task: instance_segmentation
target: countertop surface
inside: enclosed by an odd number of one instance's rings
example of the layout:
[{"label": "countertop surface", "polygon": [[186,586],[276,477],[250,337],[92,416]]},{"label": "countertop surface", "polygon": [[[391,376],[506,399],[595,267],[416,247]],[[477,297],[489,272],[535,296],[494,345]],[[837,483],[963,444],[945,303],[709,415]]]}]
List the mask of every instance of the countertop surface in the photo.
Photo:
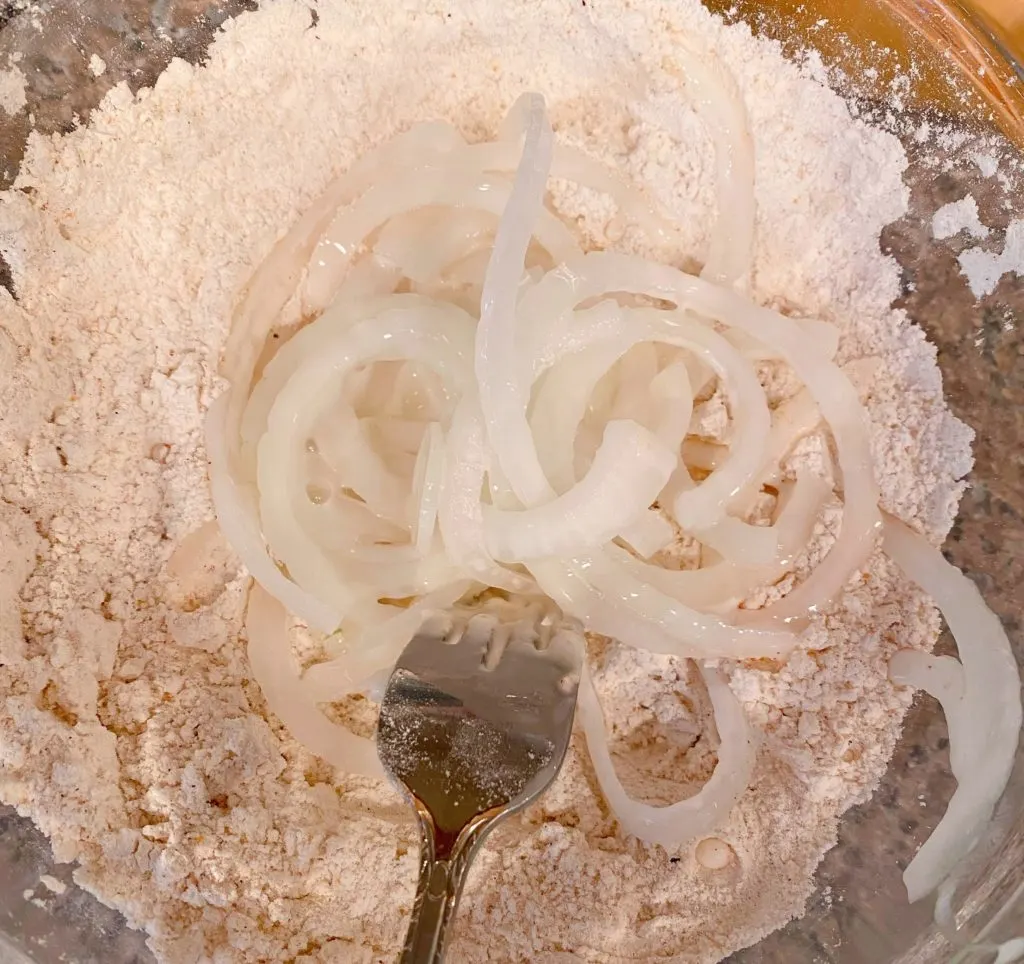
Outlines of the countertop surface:
[{"label": "countertop surface", "polygon": [[[1024,215],[1022,177],[1007,153],[1001,178],[982,178],[968,145],[940,163],[923,148],[914,159],[907,179],[913,195],[909,215],[886,230],[881,241],[904,268],[904,295],[900,303],[937,344],[950,403],[959,416],[980,430],[976,446],[977,467],[947,548],[948,557],[971,575],[1008,627],[1019,661],[1023,662],[1020,587],[1024,582],[1024,296],[1024,278],[1006,275],[995,292],[978,303],[961,274],[955,257],[970,242],[961,236],[939,245],[930,236],[933,211],[970,193],[977,200],[982,220],[993,229],[991,244],[998,251],[1011,214]],[[839,843],[819,869],[819,890],[804,919],[730,959],[736,964],[780,964],[799,961],[820,964],[861,964],[891,960],[910,921],[925,929],[932,914],[929,907],[908,908],[899,872],[937,823],[952,790],[945,726],[933,703],[926,699],[916,702],[892,767],[872,801],[846,817]],[[29,112],[41,131],[66,131],[83,118],[113,84],[125,79],[133,89],[151,84],[173,55],[197,62],[223,19],[251,6],[246,0],[167,0],[149,5],[132,0],[115,6],[88,0],[78,3],[36,4],[26,12],[0,3],[0,68],[18,51],[28,82],[28,109],[12,118],[0,113],[0,188],[12,184],[29,129]],[[21,960],[13,946],[42,964],[126,964],[152,961],[140,934],[125,929],[119,916],[73,885],[71,866],[53,866],[44,837],[11,810],[0,807],[0,932],[7,931],[11,948],[0,935],[0,964]],[[1024,12],[1019,0],[977,0],[1011,16]],[[102,57],[108,69],[98,78],[87,69],[92,52]],[[62,892],[41,882],[44,874],[68,886]],[[0,284],[11,283],[5,266],[0,264]],[[43,32],[33,25],[33,16],[47,24]]]}]

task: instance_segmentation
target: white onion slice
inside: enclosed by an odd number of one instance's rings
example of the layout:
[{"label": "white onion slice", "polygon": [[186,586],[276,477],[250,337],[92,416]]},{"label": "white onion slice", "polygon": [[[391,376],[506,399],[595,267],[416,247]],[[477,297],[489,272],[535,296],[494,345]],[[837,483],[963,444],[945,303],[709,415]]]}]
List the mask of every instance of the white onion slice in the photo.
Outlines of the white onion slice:
[{"label": "white onion slice", "polygon": [[[624,319],[621,311],[610,315],[602,328],[592,327],[591,343],[605,344],[593,357],[602,360],[615,354],[614,341],[631,337],[625,333],[631,330],[633,341],[650,340],[685,347],[695,352],[723,378],[733,410],[737,413],[734,443],[721,466],[703,485],[686,489],[675,498],[673,509],[676,519],[683,528],[712,525],[725,515],[726,504],[743,491],[762,465],[765,442],[770,430],[771,420],[763,390],[752,369],[727,341],[710,328],[673,313],[648,309],[632,309]],[[595,290],[588,292],[580,278],[567,282],[585,291],[563,291],[562,303],[554,306],[558,316],[566,317],[575,301],[605,293],[605,286],[593,286]],[[566,339],[556,330],[539,353],[549,363],[554,363],[574,340],[579,348],[579,337]],[[529,309],[535,308],[538,303],[531,291]],[[630,285],[625,283],[609,290],[629,290]],[[538,460],[537,470],[543,473]]]},{"label": "white onion slice", "polygon": [[620,360],[617,367],[617,381],[615,395],[610,411],[610,417],[617,419],[631,419],[650,428],[652,419],[649,402],[651,388],[660,371],[660,364],[656,345],[652,342],[641,342],[630,349]]},{"label": "white onion slice", "polygon": [[633,421],[614,421],[607,424],[602,443],[588,474],[567,493],[541,505],[520,511],[505,511],[484,507],[484,526],[488,550],[493,558],[506,562],[518,562],[598,548],[647,511],[666,483],[676,464],[676,457],[653,434]]},{"label": "white onion slice", "polygon": [[442,488],[438,512],[438,522],[447,555],[461,569],[483,584],[515,593],[528,591],[533,584],[530,579],[498,565],[488,551],[484,533],[483,507],[481,495],[487,474],[489,460],[486,445],[485,430],[475,392],[463,397],[456,411],[448,433],[445,457],[447,472]]},{"label": "white onion slice", "polygon": [[816,523],[826,502],[834,496],[830,485],[811,471],[799,470],[794,484],[785,486],[780,495],[781,509],[773,526],[777,531],[780,550],[779,564],[783,567],[790,567],[801,552],[810,544]]},{"label": "white onion slice", "polygon": [[606,548],[606,553],[638,579],[689,607],[709,613],[726,613],[732,611],[758,587],[776,582],[787,572],[794,559],[809,543],[814,526],[826,498],[832,494],[828,485],[812,473],[800,473],[794,486],[788,494],[773,526],[780,550],[779,556],[771,566],[747,566],[721,561],[694,570],[673,570],[645,564],[612,547]]},{"label": "white onion slice", "polygon": [[[839,328],[835,324],[814,318],[793,318],[804,334],[808,349],[830,361],[834,361],[839,348],[840,336]],[[723,336],[748,358],[757,361],[782,359],[782,355],[777,349],[767,345],[750,333],[734,329],[727,329]]]},{"label": "white onion slice", "polygon": [[382,171],[401,169],[410,158],[418,158],[421,164],[427,155],[438,156],[464,143],[457,131],[448,124],[431,122],[418,125],[358,159],[349,171],[332,180],[317,200],[276,244],[254,273],[242,293],[233,314],[230,332],[222,356],[221,373],[232,385],[234,392],[225,417],[232,468],[237,455],[235,435],[248,395],[255,366],[270,332],[288,301],[292,298],[319,238],[339,207],[347,204],[369,187]]},{"label": "white onion slice", "polygon": [[670,546],[676,540],[676,531],[672,524],[656,509],[650,509],[617,532],[618,537],[637,553],[642,559],[647,559]]},{"label": "white onion slice", "polygon": [[368,543],[362,539],[374,526],[353,524],[351,520],[359,515],[359,503],[337,496],[322,505],[314,505],[299,491],[289,505],[261,499],[261,522],[268,541],[287,567],[291,579],[320,598],[333,600],[344,612],[367,597],[385,596],[400,598],[437,588],[456,576],[457,572],[442,553],[419,554],[408,542],[408,532],[402,532],[401,542]]},{"label": "white onion slice", "polygon": [[389,264],[383,264],[375,257],[370,256],[356,260],[340,285],[335,298],[335,304],[344,305],[352,305],[394,294],[402,278],[401,271]]},{"label": "white onion slice", "polygon": [[426,555],[432,543],[436,526],[439,502],[445,474],[445,457],[443,432],[437,423],[431,423],[424,434],[421,448],[418,456],[413,491],[416,502],[413,541],[418,553]]},{"label": "white onion slice", "polygon": [[606,725],[589,668],[585,662],[578,697],[578,716],[585,735],[588,749],[601,790],[624,831],[645,841],[673,850],[692,839],[709,833],[723,821],[749,784],[756,755],[754,738],[741,704],[718,669],[700,667],[712,704],[720,740],[717,765],[710,779],[696,796],[668,806],[651,806],[630,798],[618,778],[608,747]]},{"label": "white onion slice", "polygon": [[[253,386],[240,423],[240,432],[244,443],[255,444],[266,430],[267,417],[275,399],[287,382],[303,364],[318,356],[358,323],[376,318],[388,310],[414,311],[419,309],[436,312],[439,306],[418,295],[403,293],[351,303],[347,302],[336,304],[322,314],[315,323],[302,328],[286,344],[281,347],[266,366],[258,382]],[[464,315],[467,326],[467,337],[472,338],[472,320]]]},{"label": "white onion slice", "polygon": [[[370,187],[357,202],[337,215],[313,251],[306,278],[303,305],[305,313],[318,313],[331,304],[358,249],[370,234],[395,216],[426,206],[471,207],[501,217],[511,203],[512,187],[498,175],[468,177],[460,170],[448,171],[435,168],[420,168],[401,179]],[[574,255],[579,249],[566,225],[542,207],[527,223],[528,232],[558,261]]]},{"label": "white onion slice", "polygon": [[769,566],[778,561],[780,554],[778,532],[772,526],[755,526],[727,515],[712,526],[693,529],[691,533],[704,544],[728,561],[747,566]]},{"label": "white onion slice", "polygon": [[[409,361],[402,365],[393,385],[393,393],[384,409],[395,417],[412,421],[446,421],[454,408],[455,399],[448,386],[428,367],[414,361]],[[410,451],[418,451],[418,442],[411,446]]]},{"label": "white onion slice", "polygon": [[230,391],[210,404],[206,417],[206,447],[210,465],[211,494],[218,521],[226,537],[256,582],[310,626],[324,633],[332,633],[341,622],[342,608],[336,604],[325,603],[300,588],[284,575],[268,554],[259,525],[257,505],[258,494],[252,487],[235,481],[230,470],[226,427],[229,411]]},{"label": "white onion slice", "polygon": [[[308,436],[314,443],[320,456],[332,471],[339,485],[356,493],[375,514],[400,525],[406,517],[407,485],[384,461],[371,444],[364,429],[352,408],[342,403],[333,407],[328,416],[320,418],[308,428]],[[302,369],[294,377],[302,379]]]},{"label": "white onion slice", "polygon": [[393,218],[383,226],[374,247],[374,256],[381,264],[398,270],[400,275],[420,284],[434,283],[441,278],[446,269],[475,253],[481,246],[488,243],[495,230],[497,218],[487,211],[464,208],[452,210],[444,207],[420,208],[405,217]]},{"label": "white onion slice", "polygon": [[724,617],[735,611],[740,602],[759,586],[769,581],[775,570],[740,566],[722,561],[716,561],[696,569],[671,570],[645,563],[632,557],[627,553],[617,553],[613,547],[605,551],[635,578],[656,588],[662,593],[690,608],[709,614],[717,614]]},{"label": "white onion slice", "polygon": [[[591,190],[609,195],[616,204],[619,217],[638,226],[652,238],[665,242],[676,241],[679,235],[679,229],[658,212],[653,204],[638,190],[604,166],[578,149],[556,141],[554,148],[550,173],[552,177],[584,185]],[[520,153],[526,116],[525,104],[521,96],[509,113],[497,141],[472,145],[465,152],[482,170],[506,172],[515,170]]]},{"label": "white onion slice", "polygon": [[[326,719],[315,703],[378,686],[429,608],[450,606],[475,585],[524,594],[541,589],[589,629],[659,653],[702,660],[784,656],[798,642],[791,623],[827,606],[875,548],[880,522],[865,415],[852,381],[836,366],[838,328],[762,308],[732,289],[750,277],[755,217],[752,150],[741,92],[716,61],[693,56],[684,77],[715,145],[719,210],[702,278],[621,254],[581,254],[569,228],[544,204],[548,172],[610,195],[620,213],[658,241],[676,238],[644,198],[578,151],[555,145],[540,95],[526,95],[511,110],[498,143],[468,146],[448,124],[417,127],[352,166],[274,248],[239,298],[223,368],[233,388],[211,408],[207,425],[211,480],[219,524],[257,581],[248,612],[251,662],[272,708],[300,741],[340,767],[380,775],[372,747]],[[888,522],[885,543],[897,564],[939,600],[958,639],[962,662],[905,652],[891,660],[893,680],[923,687],[942,700],[949,724],[957,792],[941,825],[906,872],[912,900],[940,883],[981,834],[1008,776],[1021,721],[1020,686],[1005,636],[970,584],[898,523]],[[723,744],[715,775],[698,797],[665,809],[630,801],[614,773],[591,680],[580,691],[581,716],[602,788],[627,831],[669,846],[711,829],[747,784],[754,756],[742,711],[723,677],[704,669]],[[796,442],[824,422],[832,438],[843,506],[841,530],[833,549],[788,596],[758,612],[743,608],[798,565],[832,489],[830,483],[803,472],[790,484],[783,465]],[[342,632],[324,644],[332,658],[297,678],[281,603],[318,630]],[[787,363],[806,388],[771,414],[753,363],[777,359]],[[714,391],[728,399],[729,430],[715,446],[689,436],[693,406]],[[700,569],[675,571],[647,562],[680,533],[700,539]],[[745,523],[766,485],[780,492],[772,527]],[[274,326],[286,336],[254,386]]]},{"label": "white onion slice", "polygon": [[956,658],[948,656],[938,656],[914,650],[900,650],[889,661],[889,676],[895,684],[923,690],[945,706],[954,706],[963,698],[966,685],[963,666]]},{"label": "white onion slice", "polygon": [[695,394],[690,377],[690,370],[686,362],[680,360],[670,364],[656,375],[650,386],[650,394],[655,414],[655,424],[651,427],[663,442],[678,451],[686,436],[691,419]]},{"label": "white onion slice", "polygon": [[[419,555],[409,543],[409,532],[374,515],[364,503],[336,492],[326,501],[320,504],[299,500],[294,508],[296,518],[302,528],[325,553],[332,555],[339,570],[347,576],[361,566],[372,565],[376,566],[375,575],[384,576],[383,569],[391,567],[394,571],[419,560]],[[356,583],[362,583],[367,575],[365,570],[354,579]]]},{"label": "white onion slice", "polygon": [[773,412],[772,421],[765,452],[764,464],[760,479],[760,485],[772,485],[782,476],[782,462],[791,451],[798,441],[814,431],[821,424],[822,416],[813,396],[804,389],[780,404]]},{"label": "white onion slice", "polygon": [[721,465],[701,484],[680,492],[675,498],[673,510],[677,522],[686,530],[710,527],[725,517],[725,508],[754,478],[763,461],[765,440],[770,430],[771,420],[764,391],[752,369],[723,337],[712,330],[674,314],[644,310],[641,315],[648,324],[651,336],[692,350],[720,376],[726,389],[734,422],[732,443]]},{"label": "white onion slice", "polygon": [[[356,365],[378,359],[414,357],[436,368],[464,391],[470,382],[468,354],[463,320],[449,310],[408,312],[391,309],[373,322],[363,322],[348,330],[318,357],[306,361],[279,391],[268,417],[267,428],[258,445],[258,480],[260,492],[261,520],[265,537],[297,583],[322,598],[331,599],[342,592],[342,578],[331,555],[324,552],[298,518],[295,508],[306,495],[299,456],[312,432],[320,404]],[[434,580],[424,575],[422,582],[424,587]]]},{"label": "white onion slice", "polygon": [[[685,353],[681,360],[686,367],[692,389],[692,403],[702,400],[710,396],[717,380],[715,372],[697,357],[689,353]],[[667,350],[670,346],[661,346]]]},{"label": "white onion slice", "polygon": [[[840,592],[851,575],[864,564],[875,545],[880,526],[878,488],[874,478],[866,416],[854,386],[838,366],[810,352],[804,344],[800,326],[792,320],[754,304],[736,292],[722,288],[668,266],[647,262],[630,256],[601,252],[587,255],[550,273],[523,298],[523,314],[542,304],[548,307],[550,316],[566,319],[575,305],[610,292],[632,292],[675,303],[679,307],[742,329],[776,347],[813,396],[836,441],[844,487],[844,516],[838,540],[821,564],[784,599],[760,612],[747,614],[752,622],[798,618],[823,607]],[[549,340],[557,341],[566,337],[557,331]]]},{"label": "white onion slice", "polygon": [[288,638],[288,618],[285,607],[256,584],[250,592],[246,621],[249,660],[254,678],[259,685],[271,710],[285,725],[293,737],[324,760],[348,773],[383,779],[384,772],[377,755],[374,742],[360,737],[327,719],[307,696],[292,659]]},{"label": "white onion slice", "polygon": [[537,389],[530,418],[530,425],[542,469],[555,492],[562,493],[570,490],[577,480],[574,456],[576,436],[584,419],[595,388],[600,380],[629,349],[629,341],[613,341],[588,348],[561,361],[547,372]]},{"label": "white onion slice", "polygon": [[997,616],[986,606],[975,585],[921,537],[897,520],[887,516],[884,523],[884,550],[902,571],[936,601],[956,641],[962,666],[962,697],[955,699],[956,685],[938,686],[950,736],[951,769],[959,784],[942,820],[904,872],[904,881],[912,903],[936,889],[982,838],[1012,772],[1022,724],[1020,675],[1008,638]]},{"label": "white onion slice", "polygon": [[1024,959],[1024,937],[1017,937],[1009,940],[991,949],[995,949],[997,955],[992,964],[1016,964]]},{"label": "white onion slice", "polygon": [[808,341],[810,349],[827,360],[834,362],[839,349],[841,337],[840,330],[836,324],[815,318],[797,318],[796,321]]},{"label": "white onion slice", "polygon": [[552,151],[553,137],[540,95],[524,95],[513,109],[523,112],[525,129],[522,159],[516,173],[514,185],[498,226],[493,252],[485,276],[476,339],[475,370],[479,399],[488,438],[502,472],[523,506],[531,507],[550,496],[550,487],[540,464],[527,420],[528,386],[521,384],[516,358],[517,339],[516,316],[517,295],[534,222],[544,209],[543,200]]},{"label": "white onion slice", "polygon": [[530,562],[528,567],[542,590],[559,604],[565,612],[578,619],[591,631],[664,655],[700,659],[774,657],[785,655],[796,645],[796,636],[784,629],[758,629],[733,625],[723,619],[687,606],[632,575],[630,567],[614,563],[616,547],[605,547],[603,551],[567,560],[549,559]]},{"label": "white onion slice", "polygon": [[[401,416],[383,415],[381,416],[367,416],[360,419],[361,426],[369,438],[374,448],[381,452],[384,458],[403,456],[417,456],[421,449],[428,427],[435,419],[420,420]],[[403,370],[416,366],[412,362],[403,366]],[[405,477],[406,483],[411,478],[411,474]]]}]

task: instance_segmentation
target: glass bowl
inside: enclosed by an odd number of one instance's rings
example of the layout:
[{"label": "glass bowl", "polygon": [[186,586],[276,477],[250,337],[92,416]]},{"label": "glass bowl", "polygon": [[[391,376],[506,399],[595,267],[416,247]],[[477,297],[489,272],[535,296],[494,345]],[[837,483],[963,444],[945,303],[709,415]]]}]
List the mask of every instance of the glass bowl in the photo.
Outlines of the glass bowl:
[{"label": "glass bowl", "polygon": [[[758,32],[777,39],[794,58],[816,50],[836,85],[863,116],[901,136],[910,157],[910,212],[885,230],[880,243],[903,267],[903,295],[898,302],[937,344],[949,402],[958,416],[978,430],[975,472],[945,553],[972,577],[1005,624],[1019,663],[1024,658],[1024,372],[1024,277],[1006,275],[992,295],[975,300],[957,266],[958,241],[935,242],[930,219],[940,206],[972,193],[999,249],[1008,222],[1024,216],[1024,73],[1013,55],[1013,39],[953,0],[705,0],[706,5],[728,19],[745,19]],[[731,956],[732,964],[992,964],[995,944],[1024,935],[1024,749],[986,840],[976,852],[950,909],[958,931],[935,925],[931,903],[907,904],[901,871],[937,823],[952,792],[945,724],[936,702],[920,696],[908,718],[905,733],[884,781],[869,803],[848,813],[837,844],[817,872],[818,888],[803,917],[753,947]],[[84,119],[112,85],[125,79],[133,89],[151,84],[173,56],[198,63],[223,20],[253,6],[250,0],[81,0],[28,6],[0,4],[0,64],[15,55],[29,80],[28,109],[11,118],[0,112],[0,187],[13,182],[30,126],[44,133],[66,131]],[[123,964],[152,961],[141,934],[128,930],[119,916],[72,884],[73,868],[54,864],[44,838],[26,821],[0,806],[0,962]],[[98,78],[87,67],[94,53],[108,66]],[[1000,175],[992,178],[987,158],[999,161]],[[0,284],[11,281],[0,260]]]}]

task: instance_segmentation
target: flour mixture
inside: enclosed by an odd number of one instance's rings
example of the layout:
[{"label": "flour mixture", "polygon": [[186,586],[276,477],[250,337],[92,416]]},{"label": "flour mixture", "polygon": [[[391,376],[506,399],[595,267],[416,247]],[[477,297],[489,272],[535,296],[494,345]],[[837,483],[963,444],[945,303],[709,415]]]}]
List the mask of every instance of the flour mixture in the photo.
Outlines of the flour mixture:
[{"label": "flour mixture", "polygon": [[[263,256],[333,176],[416,120],[445,119],[472,141],[493,136],[508,106],[526,89],[544,92],[556,134],[643,188],[683,229],[671,261],[699,258],[714,219],[714,149],[672,64],[689,49],[712,51],[736,77],[753,129],[757,212],[752,295],[763,304],[836,323],[843,333],[838,356],[868,409],[882,506],[940,541],[950,529],[969,467],[971,432],[946,410],[933,347],[891,304],[898,293],[898,267],[879,252],[879,231],[905,213],[904,156],[898,140],[855,119],[812,60],[796,66],[742,24],[726,26],[691,0],[619,0],[390,5],[280,0],[228,23],[200,70],[175,60],[151,90],[114,89],[86,127],[60,138],[33,137],[17,184],[0,203],[0,248],[11,267],[16,299],[0,290],[0,484],[0,797],[40,824],[61,860],[78,861],[76,880],[148,933],[160,962],[392,962],[407,922],[417,869],[416,834],[403,803],[386,785],[337,772],[295,742],[268,709],[247,668],[242,623],[249,578],[224,544],[206,555],[199,573],[167,565],[179,544],[212,518],[202,428],[205,409],[224,387],[215,374],[237,294]],[[815,617],[809,649],[783,660],[722,664],[760,738],[753,783],[712,837],[672,852],[623,835],[596,787],[589,755],[578,735],[556,786],[537,806],[496,833],[476,862],[460,912],[453,955],[456,961],[717,962],[802,913],[819,859],[835,842],[839,816],[872,793],[887,765],[913,692],[888,682],[888,658],[899,648],[930,650],[939,629],[938,611],[879,552],[831,612]],[[703,688],[686,662],[607,644],[591,652],[620,774],[633,795],[661,804],[695,792],[714,769],[716,740]],[[555,183],[554,199],[588,248],[615,248],[620,240],[601,198]],[[790,456],[791,468],[822,465],[829,443],[813,433]],[[770,397],[792,390],[770,365],[762,374]],[[831,544],[838,519],[824,519],[811,554]],[[348,718],[372,721],[372,707],[355,703]],[[711,437],[718,414],[710,403],[701,414]]]}]

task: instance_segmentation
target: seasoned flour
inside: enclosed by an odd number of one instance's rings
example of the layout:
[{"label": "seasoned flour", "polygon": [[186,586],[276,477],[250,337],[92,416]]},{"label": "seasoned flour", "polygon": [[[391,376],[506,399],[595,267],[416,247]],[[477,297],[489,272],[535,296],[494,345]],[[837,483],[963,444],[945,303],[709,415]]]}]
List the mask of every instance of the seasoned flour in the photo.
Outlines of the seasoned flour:
[{"label": "seasoned flour", "polygon": [[[944,408],[934,350],[889,304],[898,294],[898,268],[879,253],[879,231],[906,210],[899,142],[853,118],[812,61],[796,67],[742,25],[723,26],[692,0],[474,0],[457,4],[279,0],[227,24],[202,70],[174,61],[152,90],[113,89],[87,127],[60,138],[33,137],[17,185],[0,203],[0,247],[12,269],[17,300],[0,293],[0,794],[49,833],[58,858],[78,861],[76,880],[149,932],[158,959],[168,962],[393,962],[407,920],[417,867],[415,831],[404,804],[386,787],[333,772],[288,737],[249,678],[240,628],[247,584],[230,551],[215,552],[200,573],[167,571],[172,550],[211,515],[201,431],[204,408],[221,389],[215,372],[235,293],[271,245],[327,182],[363,152],[420,118],[448,118],[472,138],[492,134],[510,103],[525,89],[545,93],[557,132],[646,188],[684,226],[685,248],[665,254],[679,263],[701,257],[715,211],[712,147],[682,92],[688,47],[714,50],[735,74],[748,106],[756,154],[758,213],[754,294],[764,302],[835,321],[843,330],[841,351],[869,409],[884,506],[940,539],[948,532],[970,463],[970,432]],[[622,837],[599,796],[582,742],[576,739],[558,783],[541,803],[493,836],[471,874],[452,953],[456,961],[716,961],[802,913],[819,857],[835,842],[838,816],[870,794],[888,763],[910,695],[887,682],[886,659],[897,647],[931,647],[938,614],[879,554],[851,586],[840,608],[816,619],[803,652],[783,666],[765,660],[725,668],[762,736],[754,783],[712,839],[671,854]],[[705,695],[686,663],[606,645],[593,651],[621,774],[632,792],[662,803],[694,791],[714,768],[716,742]],[[554,184],[556,200],[592,245],[617,237],[604,200]],[[811,436],[790,457],[828,466],[827,443]],[[821,524],[805,566],[826,550],[840,521],[834,512]],[[793,390],[785,373],[766,367],[761,375],[777,399]]]}]

